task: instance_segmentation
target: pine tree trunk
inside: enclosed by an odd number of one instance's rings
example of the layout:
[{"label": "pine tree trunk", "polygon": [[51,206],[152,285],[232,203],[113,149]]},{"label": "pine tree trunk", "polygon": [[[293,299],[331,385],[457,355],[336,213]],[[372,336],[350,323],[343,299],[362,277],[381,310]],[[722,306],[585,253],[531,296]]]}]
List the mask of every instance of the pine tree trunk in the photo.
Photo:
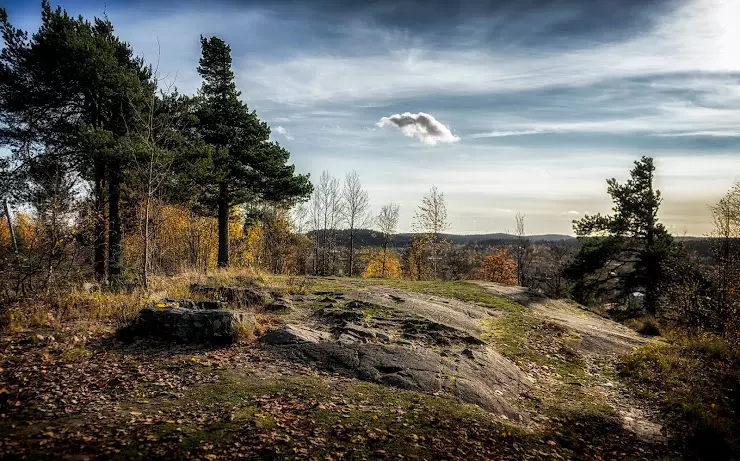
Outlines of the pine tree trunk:
[{"label": "pine tree trunk", "polygon": [[104,281],[106,276],[106,234],[105,203],[104,193],[105,181],[105,167],[101,160],[96,160],[94,167],[94,194],[95,198],[94,233],[93,239],[94,251],[94,269],[95,277],[98,282]]},{"label": "pine tree trunk", "polygon": [[120,210],[120,171],[111,171],[109,177],[109,223],[108,268],[108,276],[109,284],[114,287],[120,284],[123,270],[122,231],[121,227]]},{"label": "pine tree trunk", "polygon": [[218,244],[218,267],[229,267],[229,211],[228,188],[227,183],[220,183],[219,186],[218,209],[218,229],[219,233]]},{"label": "pine tree trunk", "polygon": [[[655,210],[650,210],[646,232],[646,252],[648,256],[648,263],[645,268],[647,273],[646,280],[644,306],[649,315],[656,315],[658,296],[658,280],[660,268],[656,260],[655,249]],[[652,171],[649,174],[649,195],[653,196],[653,188],[652,184],[653,180]]]}]

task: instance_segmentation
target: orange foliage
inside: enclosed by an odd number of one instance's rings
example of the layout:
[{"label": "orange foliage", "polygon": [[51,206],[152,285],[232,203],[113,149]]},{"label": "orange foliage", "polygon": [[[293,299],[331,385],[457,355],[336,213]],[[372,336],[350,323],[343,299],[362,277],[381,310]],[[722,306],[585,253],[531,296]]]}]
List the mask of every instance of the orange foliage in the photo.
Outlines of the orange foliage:
[{"label": "orange foliage", "polygon": [[5,217],[1,217],[0,220],[0,246],[5,247],[10,245],[10,235],[9,231]]},{"label": "orange foliage", "polygon": [[486,256],[483,260],[477,273],[477,277],[487,281],[495,282],[510,285],[516,285],[517,281],[516,261],[503,249],[498,249]]},{"label": "orange foliage", "polygon": [[[398,258],[394,253],[389,251],[385,255],[382,250],[376,249],[371,252],[367,267],[361,276],[366,277],[393,278],[400,278],[402,274],[400,262]],[[384,258],[385,260],[385,268],[384,265]]]},{"label": "orange foliage", "polygon": [[40,227],[38,222],[33,217],[26,213],[15,213],[15,221],[13,224],[16,236],[20,244],[24,244],[28,247],[33,246],[36,242],[37,244],[40,237]]},{"label": "orange foliage", "polygon": [[[151,270],[155,273],[175,273],[185,269],[196,269],[203,270],[216,267],[218,235],[216,218],[200,216],[183,206],[154,203],[150,212],[149,247]],[[132,232],[125,236],[124,254],[127,265],[139,267],[143,253],[143,224],[140,219],[138,232]],[[232,242],[244,233],[232,225],[229,230],[236,234],[231,236]]]}]

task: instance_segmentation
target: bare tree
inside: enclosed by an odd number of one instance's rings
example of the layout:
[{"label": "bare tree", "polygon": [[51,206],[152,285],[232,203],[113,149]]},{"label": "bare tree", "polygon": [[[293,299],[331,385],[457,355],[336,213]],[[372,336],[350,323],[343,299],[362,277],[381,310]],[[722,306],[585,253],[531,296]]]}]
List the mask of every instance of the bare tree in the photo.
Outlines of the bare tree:
[{"label": "bare tree", "polygon": [[344,204],[343,203],[339,179],[330,176],[324,189],[324,227],[326,231],[325,250],[324,256],[325,258],[324,270],[326,275],[335,273],[336,269],[338,252],[337,247],[337,231],[341,225]]},{"label": "bare tree", "polygon": [[309,212],[310,214],[310,205],[302,202],[295,205],[292,210],[292,218],[295,228],[296,233],[303,234],[305,229],[305,226],[310,225]]},{"label": "bare tree", "polygon": [[363,228],[369,226],[371,219],[369,212],[370,210],[368,192],[362,188],[358,173],[354,170],[347,174],[342,192],[343,210],[344,219],[349,229],[349,259],[348,264],[350,277],[354,275],[355,237],[355,232],[357,228]]},{"label": "bare tree", "polygon": [[400,208],[398,204],[392,202],[383,206],[375,220],[383,236],[383,251],[382,276],[384,277],[386,273],[386,266],[388,247],[395,233],[398,224]]},{"label": "bare tree", "polygon": [[437,273],[437,264],[440,241],[440,234],[449,228],[449,223],[447,219],[447,211],[443,193],[439,192],[436,186],[433,186],[427,195],[422,198],[422,202],[415,214],[415,226],[416,230],[426,233],[428,237],[431,248],[431,257],[433,269],[433,275],[436,279]]},{"label": "bare tree", "polygon": [[516,220],[516,251],[517,273],[517,283],[521,286],[526,286],[528,282],[527,281],[528,267],[530,252],[530,242],[525,233],[525,215],[518,213],[515,218]]},{"label": "bare tree", "polygon": [[[159,55],[152,75],[153,89],[143,88],[145,93],[141,99],[143,106],[137,110],[131,111],[136,115],[131,124],[126,126],[127,134],[124,140],[133,160],[132,171],[136,177],[139,193],[143,195],[141,280],[144,287],[148,288],[151,247],[150,230],[152,218],[152,207],[155,195],[172,176],[172,167],[175,157],[175,151],[182,146],[182,130],[188,125],[187,102],[178,93],[173,83],[166,83],[157,93],[156,89],[164,82],[159,73]],[[136,109],[136,103],[130,99],[129,104]]]},{"label": "bare tree", "polygon": [[340,224],[342,215],[342,196],[338,179],[331,176],[328,171],[323,171],[309,205],[309,221],[311,229],[315,232],[314,272],[326,275],[333,271],[336,260],[336,232]]},{"label": "bare tree", "polygon": [[713,275],[719,292],[718,307],[720,318],[724,318],[736,302],[735,287],[740,279],[740,183],[734,186],[719,202],[710,207],[714,227],[711,235],[714,239],[713,249],[715,261]]},{"label": "bare tree", "polygon": [[577,246],[575,242],[559,241],[553,241],[542,244],[534,245],[529,262],[529,272],[527,275],[530,287],[535,287],[544,291],[549,296],[558,297],[562,297],[567,293],[568,285],[564,272],[571,264],[577,251]]},{"label": "bare tree", "polygon": [[313,269],[313,274],[318,274],[320,269],[320,250],[322,239],[321,237],[323,208],[322,195],[323,184],[320,182],[318,186],[315,188],[309,204],[308,221],[309,228],[314,232],[314,246]]}]

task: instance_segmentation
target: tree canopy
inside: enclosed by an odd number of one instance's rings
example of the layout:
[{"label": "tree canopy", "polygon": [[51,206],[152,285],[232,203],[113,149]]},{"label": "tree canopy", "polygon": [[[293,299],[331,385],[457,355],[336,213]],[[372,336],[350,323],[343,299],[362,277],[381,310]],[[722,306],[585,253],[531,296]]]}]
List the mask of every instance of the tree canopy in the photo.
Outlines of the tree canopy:
[{"label": "tree canopy", "polygon": [[651,313],[655,311],[664,277],[664,264],[674,249],[672,237],[658,220],[658,211],[662,200],[660,192],[653,187],[655,166],[652,157],[643,157],[635,163],[628,180],[621,185],[615,178],[607,180],[607,190],[614,203],[612,215],[587,215],[573,222],[575,233],[582,242],[581,250],[567,272],[570,278],[575,280],[575,292],[583,301],[590,297],[611,293],[623,297],[639,291],[644,297],[645,308]]},{"label": "tree canopy", "polygon": [[286,164],[290,156],[289,152],[277,143],[270,140],[270,127],[264,122],[239,99],[241,94],[236,88],[229,45],[217,37],[201,38],[202,54],[198,70],[203,79],[203,84],[199,92],[199,102],[196,113],[199,120],[197,130],[204,141],[210,148],[198,181],[202,186],[200,197],[203,204],[212,209],[217,207],[219,220],[219,266],[229,266],[228,243],[228,211],[231,206],[256,198],[273,202],[307,198],[313,189],[307,175],[296,175],[294,166]]}]

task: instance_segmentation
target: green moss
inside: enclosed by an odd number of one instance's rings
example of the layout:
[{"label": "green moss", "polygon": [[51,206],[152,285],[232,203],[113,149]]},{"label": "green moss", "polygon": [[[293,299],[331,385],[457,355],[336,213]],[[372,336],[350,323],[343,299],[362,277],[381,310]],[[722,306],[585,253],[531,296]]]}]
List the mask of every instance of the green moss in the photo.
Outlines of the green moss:
[{"label": "green moss", "polygon": [[188,392],[188,397],[207,404],[219,404],[226,405],[249,404],[254,397],[266,394],[275,394],[298,395],[306,397],[321,395],[330,392],[325,384],[317,378],[298,376],[288,377],[275,381],[258,379],[254,377],[233,371],[229,371],[222,374],[218,382],[191,388]]},{"label": "green moss", "polygon": [[363,279],[359,282],[363,285],[380,285],[398,288],[410,291],[454,299],[467,302],[476,303],[498,310],[509,312],[520,312],[524,310],[523,306],[498,296],[490,294],[485,288],[472,283],[460,281],[414,281],[394,279]]},{"label": "green moss", "polygon": [[93,355],[92,351],[89,350],[83,347],[73,347],[66,350],[61,354],[60,358],[62,362],[74,362],[87,359]]},{"label": "green moss", "polygon": [[548,371],[553,375],[554,381],[543,397],[543,402],[535,403],[541,411],[559,416],[566,414],[587,411],[611,416],[615,414],[615,410],[601,398],[599,392],[594,392],[590,389],[596,386],[604,379],[587,373],[586,365],[580,356],[571,346],[580,340],[579,336],[570,334],[560,326],[526,314],[522,312],[505,314],[500,316],[483,320],[482,323],[487,330],[482,339],[490,342],[505,356],[525,369],[534,368]]},{"label": "green moss", "polygon": [[[228,440],[228,431],[254,424],[255,428],[276,431],[278,444],[282,433],[290,428],[285,426],[285,418],[297,424],[307,424],[328,437],[327,448],[317,447],[315,454],[319,459],[330,453],[328,446],[333,446],[332,450],[362,450],[363,456],[372,458],[376,450],[380,449],[409,458],[428,458],[435,447],[427,441],[437,438],[454,440],[458,437],[459,429],[473,426],[506,443],[515,440],[524,447],[531,443],[542,447],[543,442],[534,434],[495,420],[477,406],[465,404],[446,394],[434,395],[393,388],[366,382],[349,382],[339,390],[330,388],[318,378],[298,376],[261,380],[227,371],[217,383],[202,385],[190,391],[187,399],[197,399],[200,405],[220,407],[236,407],[231,420],[195,430],[189,427],[180,430],[185,434],[181,451],[193,450],[201,441]],[[284,447],[276,447],[277,451],[290,449],[290,443]],[[417,439],[420,443],[408,443]]]},{"label": "green moss", "polygon": [[299,277],[265,274],[262,277],[262,283],[271,290],[277,291],[290,294],[307,294],[317,291],[343,291],[357,289],[351,283],[353,279],[331,278],[309,276]]}]

